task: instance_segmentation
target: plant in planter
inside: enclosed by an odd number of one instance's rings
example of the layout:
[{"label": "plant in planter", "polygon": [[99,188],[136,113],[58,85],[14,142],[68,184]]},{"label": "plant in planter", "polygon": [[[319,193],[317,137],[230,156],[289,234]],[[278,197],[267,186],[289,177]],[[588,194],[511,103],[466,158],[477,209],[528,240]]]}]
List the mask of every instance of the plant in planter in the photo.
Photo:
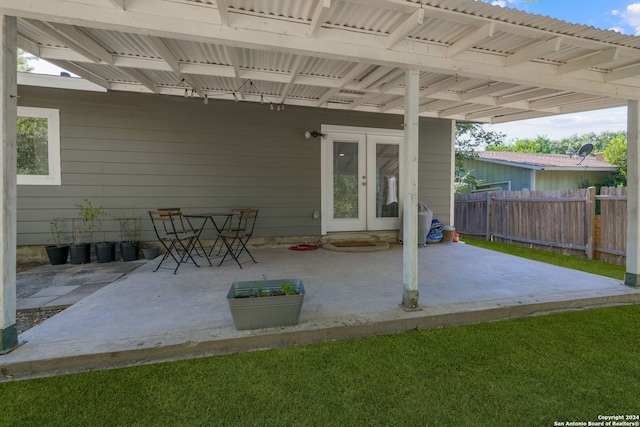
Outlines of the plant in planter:
[{"label": "plant in planter", "polygon": [[63,232],[61,228],[61,218],[55,218],[50,221],[50,232],[55,245],[50,245],[45,248],[51,264],[54,265],[66,264],[69,252],[69,245],[65,243],[65,240]]},{"label": "plant in planter", "polygon": [[115,242],[110,242],[106,240],[106,234],[103,228],[103,221],[111,216],[101,207],[94,207],[89,200],[85,199],[85,205],[76,205],[81,211],[80,215],[83,216],[89,225],[92,235],[94,231],[100,236],[100,240],[95,243],[96,259],[97,263],[103,263],[110,262],[115,260],[115,252],[116,247]]},{"label": "plant in planter", "polygon": [[122,240],[120,243],[120,248],[123,261],[132,261],[138,259],[141,228],[141,217],[131,217],[129,218],[119,218],[121,236]]},{"label": "plant in planter", "polygon": [[[92,239],[93,231],[97,230],[97,227],[101,227],[101,221],[109,215],[100,207],[94,207],[89,199],[84,199],[83,202],[75,205],[81,218],[78,220],[74,220],[74,243],[70,249],[71,259],[71,264],[80,264],[90,262],[90,247]],[[86,236],[88,232],[89,237],[87,242]]]},{"label": "plant in planter", "polygon": [[301,279],[282,279],[233,282],[226,298],[237,330],[297,325],[299,321],[299,317],[305,294],[305,290]]}]

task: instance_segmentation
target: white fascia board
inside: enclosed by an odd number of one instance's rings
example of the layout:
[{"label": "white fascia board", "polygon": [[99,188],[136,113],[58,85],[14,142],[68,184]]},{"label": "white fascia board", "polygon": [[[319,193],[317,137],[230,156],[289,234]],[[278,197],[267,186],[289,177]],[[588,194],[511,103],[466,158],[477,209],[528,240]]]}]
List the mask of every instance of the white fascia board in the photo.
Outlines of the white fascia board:
[{"label": "white fascia board", "polygon": [[556,171],[572,171],[593,172],[615,172],[619,170],[619,168],[614,166],[608,167],[593,167],[581,165],[575,165],[577,166],[558,167],[560,166],[548,167],[543,167],[539,170]]},{"label": "white fascia board", "polygon": [[31,73],[26,73],[18,72],[17,80],[19,85],[44,87],[60,89],[66,89],[99,92],[106,92],[106,89],[82,78],[57,76]]},{"label": "white fascia board", "polygon": [[471,159],[485,162],[498,164],[526,169],[537,170],[542,170],[545,169],[541,166],[534,165],[523,163],[511,162],[502,160],[482,158],[480,157],[476,157]]}]

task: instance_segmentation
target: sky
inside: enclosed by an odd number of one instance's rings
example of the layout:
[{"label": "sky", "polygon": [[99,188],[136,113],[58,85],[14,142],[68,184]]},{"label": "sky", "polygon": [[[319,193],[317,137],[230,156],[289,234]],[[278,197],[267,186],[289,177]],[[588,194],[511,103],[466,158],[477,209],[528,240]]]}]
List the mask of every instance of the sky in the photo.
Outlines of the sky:
[{"label": "sky", "polygon": [[[589,25],[600,29],[617,31],[629,35],[640,35],[640,0],[482,0],[495,5],[519,9],[531,13],[553,17],[572,23]],[[485,129],[506,134],[506,142],[526,138],[533,139],[540,135],[555,140],[591,132],[598,134],[605,131],[626,131],[626,107],[622,107],[591,112],[571,114],[538,119],[523,120],[518,122],[492,125],[486,125]],[[39,59],[29,62],[36,73],[60,75],[60,69],[43,60]]]}]

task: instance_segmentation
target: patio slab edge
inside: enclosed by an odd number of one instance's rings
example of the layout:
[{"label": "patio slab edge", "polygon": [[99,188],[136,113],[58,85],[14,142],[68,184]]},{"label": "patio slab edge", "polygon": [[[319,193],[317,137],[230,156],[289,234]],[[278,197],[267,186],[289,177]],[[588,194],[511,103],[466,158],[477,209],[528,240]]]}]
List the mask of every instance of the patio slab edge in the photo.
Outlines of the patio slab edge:
[{"label": "patio slab edge", "polygon": [[[395,312],[362,314],[322,320],[313,320],[294,327],[269,329],[260,332],[198,341],[177,336],[163,343],[146,346],[124,346],[119,350],[108,351],[17,360],[11,361],[11,354],[0,357],[0,382],[60,375],[207,357],[270,349],[400,333],[415,330],[424,330],[528,317],[571,311],[640,303],[640,292],[597,297],[504,306],[499,302],[489,302],[483,307],[455,303],[448,312],[432,313],[434,307],[425,307],[421,312],[407,313],[400,308]],[[29,351],[25,346],[20,351]]]}]

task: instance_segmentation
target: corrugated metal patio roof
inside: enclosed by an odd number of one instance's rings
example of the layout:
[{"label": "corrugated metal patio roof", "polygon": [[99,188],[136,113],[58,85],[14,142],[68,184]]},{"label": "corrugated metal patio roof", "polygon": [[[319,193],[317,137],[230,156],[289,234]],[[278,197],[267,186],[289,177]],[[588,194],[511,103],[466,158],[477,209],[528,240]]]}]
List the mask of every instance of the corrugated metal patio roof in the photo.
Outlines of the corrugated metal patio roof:
[{"label": "corrugated metal patio roof", "polygon": [[400,114],[404,112],[404,70],[420,70],[420,112],[422,116],[495,123],[627,105],[627,100],[640,100],[640,38],[470,0],[57,0],[5,0],[0,3],[0,13],[18,17],[18,47],[107,89],[186,96]]}]

